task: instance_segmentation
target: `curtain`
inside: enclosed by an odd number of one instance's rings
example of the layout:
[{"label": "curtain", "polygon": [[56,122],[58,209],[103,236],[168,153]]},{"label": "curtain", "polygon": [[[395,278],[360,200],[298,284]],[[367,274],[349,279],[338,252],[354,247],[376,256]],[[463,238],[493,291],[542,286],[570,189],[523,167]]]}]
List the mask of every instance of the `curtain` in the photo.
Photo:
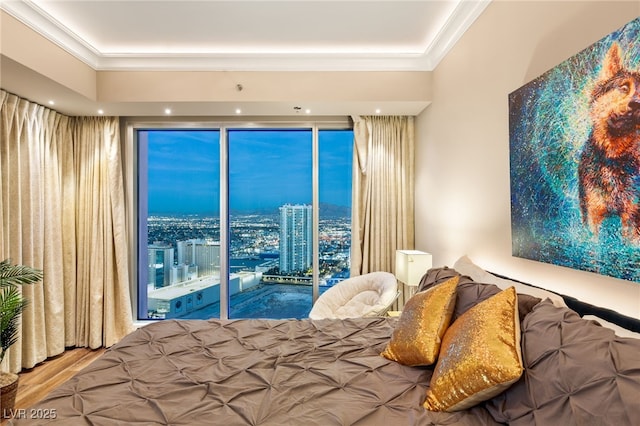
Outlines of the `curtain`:
[{"label": "curtain", "polygon": [[98,347],[112,345],[133,329],[129,288],[129,274],[122,166],[120,156],[119,127],[117,118],[97,117],[69,117],[0,90],[0,164],[1,170],[0,193],[0,259],[11,258],[12,263],[24,264],[44,270],[44,279],[40,284],[23,286],[22,291],[29,304],[21,318],[21,339],[12,346],[4,361],[3,369],[14,372],[34,366],[48,357],[62,353],[68,346]]},{"label": "curtain", "polygon": [[[414,117],[354,116],[354,150],[353,175],[351,276],[377,271],[395,272],[395,250],[400,249],[414,249]],[[409,296],[404,287],[399,287],[400,295],[394,307],[400,310]]]}]

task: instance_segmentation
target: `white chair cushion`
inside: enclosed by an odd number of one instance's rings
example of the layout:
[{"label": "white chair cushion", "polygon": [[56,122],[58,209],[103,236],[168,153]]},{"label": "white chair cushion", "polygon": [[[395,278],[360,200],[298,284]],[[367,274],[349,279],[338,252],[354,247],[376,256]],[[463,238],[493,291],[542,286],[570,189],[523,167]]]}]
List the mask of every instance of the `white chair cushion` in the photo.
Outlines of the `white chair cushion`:
[{"label": "white chair cushion", "polygon": [[392,273],[382,272],[374,272],[350,278],[335,285],[322,294],[315,303],[309,315],[310,319],[337,318],[348,318],[380,315],[393,301],[397,294],[397,281]]}]

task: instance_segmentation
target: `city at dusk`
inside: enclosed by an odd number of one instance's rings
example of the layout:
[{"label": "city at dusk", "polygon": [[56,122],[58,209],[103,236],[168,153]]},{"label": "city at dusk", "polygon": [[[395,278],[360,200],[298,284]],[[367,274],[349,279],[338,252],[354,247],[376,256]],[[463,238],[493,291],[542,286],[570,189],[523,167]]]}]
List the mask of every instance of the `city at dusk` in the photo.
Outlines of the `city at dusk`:
[{"label": "city at dusk", "polygon": [[[310,129],[280,130],[228,130],[229,256],[230,315],[241,317],[285,316],[305,317],[311,307],[312,237],[312,133]],[[150,318],[203,318],[219,316],[220,215],[220,130],[165,130],[139,131],[139,141],[148,158],[141,168],[146,170],[148,199],[140,198],[147,208],[146,222],[149,257],[146,284],[140,283],[141,299],[148,301],[145,310]],[[351,197],[352,131],[322,129],[319,133],[318,153],[319,197],[318,253],[320,285],[325,288],[349,275],[351,235]]]}]

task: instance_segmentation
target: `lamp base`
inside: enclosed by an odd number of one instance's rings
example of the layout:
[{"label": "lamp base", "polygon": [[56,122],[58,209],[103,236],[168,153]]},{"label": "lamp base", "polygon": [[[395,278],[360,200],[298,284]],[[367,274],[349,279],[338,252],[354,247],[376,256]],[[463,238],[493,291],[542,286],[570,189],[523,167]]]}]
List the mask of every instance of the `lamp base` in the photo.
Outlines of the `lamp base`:
[{"label": "lamp base", "polygon": [[418,286],[413,286],[405,284],[407,297],[407,300],[415,295],[417,291]]}]

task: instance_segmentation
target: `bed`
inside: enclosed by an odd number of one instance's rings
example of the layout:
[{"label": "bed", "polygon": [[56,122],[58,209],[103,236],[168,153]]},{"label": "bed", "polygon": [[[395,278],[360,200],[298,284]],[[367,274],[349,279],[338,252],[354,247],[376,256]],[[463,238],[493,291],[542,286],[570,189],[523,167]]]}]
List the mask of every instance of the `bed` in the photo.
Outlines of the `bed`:
[{"label": "bed", "polygon": [[[453,412],[435,412],[423,408],[435,366],[407,366],[381,356],[399,322],[398,318],[385,317],[311,320],[168,320],[150,324],[137,330],[112,347],[100,358],[9,424],[120,425],[452,425],[546,424],[625,425],[640,418],[640,409],[635,401],[640,392],[640,339],[621,338],[595,321],[584,320],[571,309],[554,305],[551,300],[519,295],[518,302],[521,324],[523,373],[521,378],[504,392],[464,410]],[[421,284],[421,290],[426,290],[453,276],[459,276],[455,306],[451,320],[452,324],[468,310],[501,291],[496,285],[477,282],[446,267],[429,270]]]}]

